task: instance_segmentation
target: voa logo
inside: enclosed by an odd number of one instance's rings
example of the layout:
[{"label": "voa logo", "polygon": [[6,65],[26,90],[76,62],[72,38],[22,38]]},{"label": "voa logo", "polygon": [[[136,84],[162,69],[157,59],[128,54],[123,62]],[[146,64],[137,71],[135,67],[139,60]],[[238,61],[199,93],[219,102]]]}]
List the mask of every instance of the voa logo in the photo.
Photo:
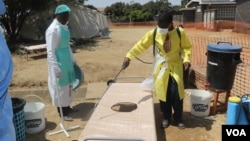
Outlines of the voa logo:
[{"label": "voa logo", "polygon": [[245,130],[243,129],[226,129],[226,132],[228,136],[247,136]]}]

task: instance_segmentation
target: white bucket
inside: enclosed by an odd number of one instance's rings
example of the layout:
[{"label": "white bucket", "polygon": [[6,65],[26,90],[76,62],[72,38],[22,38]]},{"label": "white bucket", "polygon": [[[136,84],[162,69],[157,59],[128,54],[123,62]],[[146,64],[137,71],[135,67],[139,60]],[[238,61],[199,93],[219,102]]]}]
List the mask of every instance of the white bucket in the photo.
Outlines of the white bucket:
[{"label": "white bucket", "polygon": [[191,97],[191,114],[198,117],[204,117],[209,115],[210,110],[210,106],[212,95],[209,91],[203,90],[196,89],[198,90],[193,90],[189,91],[189,93]]},{"label": "white bucket", "polygon": [[25,129],[26,133],[27,133],[31,134],[40,132],[45,129],[45,118],[44,114],[45,104],[44,104],[40,102],[29,102],[31,103],[26,103],[26,105],[24,107],[24,113],[25,125]]}]

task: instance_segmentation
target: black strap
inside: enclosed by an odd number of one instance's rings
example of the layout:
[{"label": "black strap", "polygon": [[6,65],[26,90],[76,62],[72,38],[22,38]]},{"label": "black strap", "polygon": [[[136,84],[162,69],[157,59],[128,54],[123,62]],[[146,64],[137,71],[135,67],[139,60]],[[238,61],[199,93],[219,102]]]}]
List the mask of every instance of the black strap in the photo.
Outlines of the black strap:
[{"label": "black strap", "polygon": [[157,28],[155,28],[153,34],[153,54],[155,57],[155,40]]},{"label": "black strap", "polygon": [[178,25],[176,31],[177,29],[177,33],[181,41],[181,36],[179,28],[179,27]]}]

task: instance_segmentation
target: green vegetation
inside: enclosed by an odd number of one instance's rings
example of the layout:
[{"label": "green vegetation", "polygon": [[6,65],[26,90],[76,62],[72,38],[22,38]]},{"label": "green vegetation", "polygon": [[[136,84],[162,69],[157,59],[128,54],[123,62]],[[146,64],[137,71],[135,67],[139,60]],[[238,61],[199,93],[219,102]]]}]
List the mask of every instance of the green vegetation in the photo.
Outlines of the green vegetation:
[{"label": "green vegetation", "polygon": [[6,31],[6,37],[10,43],[15,43],[18,38],[21,30],[26,18],[33,12],[36,11],[40,11],[46,9],[46,5],[52,0],[3,0],[6,6],[6,12],[4,15],[0,16],[0,19],[1,23]]},{"label": "green vegetation", "polygon": [[175,10],[179,11],[177,10],[181,7],[179,6],[173,6],[166,0],[160,0],[156,2],[152,1],[150,1],[147,3],[143,5],[142,5],[139,3],[133,3],[127,4],[120,2],[115,3],[110,6],[106,7],[104,12],[110,18],[112,22],[138,22],[153,21],[155,16],[156,15],[157,15],[159,11],[164,9]]}]

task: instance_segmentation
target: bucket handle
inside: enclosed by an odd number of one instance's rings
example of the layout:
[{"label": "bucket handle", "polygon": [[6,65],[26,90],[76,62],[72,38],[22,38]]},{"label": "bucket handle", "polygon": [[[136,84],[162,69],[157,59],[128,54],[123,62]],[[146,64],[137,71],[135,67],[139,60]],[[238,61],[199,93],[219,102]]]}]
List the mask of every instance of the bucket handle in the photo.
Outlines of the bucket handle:
[{"label": "bucket handle", "polygon": [[25,96],[26,98],[29,97],[35,97],[42,101],[43,102],[45,101],[40,97],[34,94],[30,94]]}]

